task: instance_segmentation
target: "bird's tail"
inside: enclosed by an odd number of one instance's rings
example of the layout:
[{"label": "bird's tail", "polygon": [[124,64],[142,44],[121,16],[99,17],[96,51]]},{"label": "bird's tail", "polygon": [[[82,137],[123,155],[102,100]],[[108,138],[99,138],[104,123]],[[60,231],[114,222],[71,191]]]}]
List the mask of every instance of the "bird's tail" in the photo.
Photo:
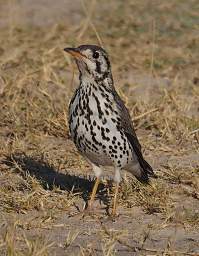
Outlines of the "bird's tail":
[{"label": "bird's tail", "polygon": [[141,150],[141,146],[134,141],[133,136],[129,135],[131,134],[126,134],[129,141],[136,156],[139,163],[140,169],[139,167],[139,172],[138,172],[134,174],[135,176],[140,182],[145,183],[149,183],[149,177],[157,178],[157,176],[154,172],[152,168],[149,164],[143,157]]},{"label": "bird's tail", "polygon": [[152,168],[146,160],[145,161],[142,155],[142,159],[139,158],[138,160],[141,168],[140,169],[140,174],[138,177],[136,174],[136,177],[140,182],[145,183],[149,183],[149,177],[157,178],[157,176],[154,172]]}]

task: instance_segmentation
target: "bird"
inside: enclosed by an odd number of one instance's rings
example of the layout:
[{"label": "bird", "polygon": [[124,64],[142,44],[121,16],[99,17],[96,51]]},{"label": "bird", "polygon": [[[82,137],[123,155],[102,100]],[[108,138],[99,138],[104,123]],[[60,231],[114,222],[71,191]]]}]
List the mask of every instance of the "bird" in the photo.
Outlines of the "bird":
[{"label": "bird", "polygon": [[102,47],[95,45],[81,45],[77,47],[70,47],[64,48],[64,51],[71,55],[75,59],[79,72],[79,84],[69,104],[69,116],[68,120],[71,137],[79,152],[92,166],[96,178],[88,205],[91,210],[93,208],[93,204],[99,184],[106,167],[111,166],[114,168],[114,173],[115,191],[113,199],[113,205],[111,215],[116,217],[117,207],[117,202],[119,187],[122,176],[121,172],[125,170],[135,176],[141,183],[149,183],[149,177],[157,177],[149,163],[144,159],[139,141],[137,136],[128,110],[123,101],[120,97],[115,88],[111,68],[109,57],[107,53]]}]

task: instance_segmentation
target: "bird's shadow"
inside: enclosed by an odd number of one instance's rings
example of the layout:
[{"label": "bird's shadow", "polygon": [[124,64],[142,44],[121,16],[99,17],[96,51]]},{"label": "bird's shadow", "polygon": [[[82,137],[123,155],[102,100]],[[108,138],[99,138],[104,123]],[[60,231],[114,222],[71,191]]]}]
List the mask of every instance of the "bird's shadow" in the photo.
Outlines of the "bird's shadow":
[{"label": "bird's shadow", "polygon": [[[90,197],[90,194],[94,185],[94,180],[90,178],[84,177],[79,177],[79,176],[67,173],[63,173],[56,171],[56,169],[44,160],[31,157],[23,153],[19,154],[14,154],[7,156],[4,162],[6,165],[11,167],[18,172],[25,178],[27,176],[27,172],[31,176],[37,179],[43,187],[43,188],[47,190],[51,190],[55,187],[59,187],[61,190],[65,190],[69,192],[76,193],[80,194],[83,200],[84,200],[87,208],[88,204],[88,201]],[[109,213],[109,198],[107,192],[107,188],[104,184],[100,183],[97,193],[97,198],[102,201],[105,206],[106,212]],[[111,183],[108,185],[112,185]]]}]

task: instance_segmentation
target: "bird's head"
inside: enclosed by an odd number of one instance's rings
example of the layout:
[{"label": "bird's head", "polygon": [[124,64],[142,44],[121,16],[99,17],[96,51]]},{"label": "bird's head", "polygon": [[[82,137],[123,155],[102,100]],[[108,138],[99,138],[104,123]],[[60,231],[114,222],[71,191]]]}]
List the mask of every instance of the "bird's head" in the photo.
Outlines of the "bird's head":
[{"label": "bird's head", "polygon": [[80,74],[80,75],[90,79],[94,79],[96,81],[101,81],[107,78],[111,78],[112,77],[111,72],[111,68],[110,63],[108,57],[108,55],[104,49],[98,46],[94,45],[82,45],[76,48],[66,48],[63,50],[70,54],[75,58]]}]

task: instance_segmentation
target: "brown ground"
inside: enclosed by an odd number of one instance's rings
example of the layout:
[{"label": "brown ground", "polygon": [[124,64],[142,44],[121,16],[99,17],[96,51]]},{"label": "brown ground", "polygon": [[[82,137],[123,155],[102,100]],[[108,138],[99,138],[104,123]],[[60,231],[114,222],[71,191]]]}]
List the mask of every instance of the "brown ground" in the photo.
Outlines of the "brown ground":
[{"label": "brown ground", "polygon": [[[199,255],[199,86],[199,0],[163,1],[153,0],[127,1],[111,0],[108,4],[106,0],[96,1],[9,0],[0,2],[0,182],[0,255],[31,255],[35,256],[58,255]],[[146,158],[151,163],[160,178],[151,181],[151,186],[143,186],[132,177],[124,175],[120,192],[118,216],[115,221],[110,220],[107,213],[110,209],[110,200],[113,194],[110,180],[111,175],[108,171],[99,190],[96,202],[96,215],[82,218],[81,211],[87,200],[93,184],[93,174],[90,167],[78,153],[69,137],[67,121],[67,111],[69,100],[77,84],[77,72],[69,57],[65,55],[62,49],[67,46],[75,46],[86,43],[100,44],[100,40],[110,55],[116,87],[130,110]]]}]

